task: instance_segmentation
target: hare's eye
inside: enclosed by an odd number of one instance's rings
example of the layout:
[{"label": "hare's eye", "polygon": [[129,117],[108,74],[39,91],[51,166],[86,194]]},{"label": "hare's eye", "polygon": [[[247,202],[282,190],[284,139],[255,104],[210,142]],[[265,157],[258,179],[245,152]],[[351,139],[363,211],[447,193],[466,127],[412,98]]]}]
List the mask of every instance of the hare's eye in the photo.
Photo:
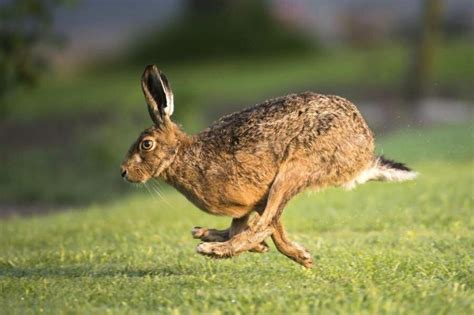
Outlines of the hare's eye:
[{"label": "hare's eye", "polygon": [[154,145],[154,141],[152,140],[147,139],[142,141],[140,146],[142,150],[148,151],[152,149],[153,149]]}]

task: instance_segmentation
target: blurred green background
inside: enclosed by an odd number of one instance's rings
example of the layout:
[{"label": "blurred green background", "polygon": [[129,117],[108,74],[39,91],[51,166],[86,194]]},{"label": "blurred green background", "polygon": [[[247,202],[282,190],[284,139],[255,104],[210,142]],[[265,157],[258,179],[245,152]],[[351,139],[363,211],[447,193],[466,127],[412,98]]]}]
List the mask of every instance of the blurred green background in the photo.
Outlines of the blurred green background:
[{"label": "blurred green background", "polygon": [[[156,1],[128,1],[2,0],[0,4],[0,116],[0,211],[2,215],[34,213],[115,200],[124,194],[139,193],[121,180],[118,167],[128,147],[143,128],[151,125],[140,90],[139,80],[145,64],[155,63],[167,74],[175,94],[176,111],[173,118],[188,132],[197,132],[223,114],[242,109],[271,97],[308,90],[340,95],[355,102],[379,137],[398,129],[434,128],[442,124],[471,126],[473,116],[474,82],[473,8],[469,1],[291,1],[279,0],[257,1],[170,0]],[[472,137],[472,127],[467,132]]]},{"label": "blurred green background", "polygon": [[[6,314],[45,313],[282,314],[474,314],[473,254],[474,250],[474,108],[474,7],[471,0],[262,0],[0,0],[0,309]],[[119,166],[130,145],[150,122],[140,87],[140,77],[146,64],[156,63],[168,76],[175,95],[175,120],[189,133],[197,132],[225,113],[236,111],[273,97],[307,90],[346,97],[357,105],[377,136],[377,151],[412,167],[421,174],[415,181],[403,183],[368,183],[350,192],[338,188],[302,194],[288,204],[282,218],[292,240],[304,245],[314,255],[314,269],[307,270],[279,254],[274,247],[264,255],[246,253],[228,260],[211,260],[194,253],[197,242],[188,232],[194,226],[227,228],[230,219],[206,215],[167,185],[141,190],[121,180]]]}]

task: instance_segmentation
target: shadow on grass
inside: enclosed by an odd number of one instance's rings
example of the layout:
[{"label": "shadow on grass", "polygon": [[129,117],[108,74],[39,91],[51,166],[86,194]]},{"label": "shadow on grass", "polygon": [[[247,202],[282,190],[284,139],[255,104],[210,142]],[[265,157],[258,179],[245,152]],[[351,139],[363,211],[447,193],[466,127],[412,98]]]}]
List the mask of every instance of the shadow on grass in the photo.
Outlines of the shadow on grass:
[{"label": "shadow on grass", "polygon": [[99,270],[91,270],[92,268],[84,266],[50,267],[43,267],[22,268],[16,267],[0,267],[0,277],[25,278],[46,278],[63,277],[70,278],[89,277],[93,278],[112,277],[127,277],[131,278],[136,277],[140,278],[153,276],[162,277],[167,277],[189,275],[196,274],[196,270],[191,270],[190,268],[186,268],[173,266],[164,266],[153,268],[137,268],[129,267],[122,268],[112,267]]}]

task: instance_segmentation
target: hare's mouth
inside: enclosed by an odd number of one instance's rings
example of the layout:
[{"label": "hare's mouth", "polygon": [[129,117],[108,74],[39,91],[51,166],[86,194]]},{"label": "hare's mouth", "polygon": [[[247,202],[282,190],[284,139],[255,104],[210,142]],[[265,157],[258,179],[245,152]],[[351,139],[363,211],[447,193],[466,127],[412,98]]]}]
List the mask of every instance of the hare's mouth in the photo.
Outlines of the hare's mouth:
[{"label": "hare's mouth", "polygon": [[147,179],[133,179],[126,177],[125,176],[124,180],[130,183],[135,184],[144,184],[149,180]]},{"label": "hare's mouth", "polygon": [[126,181],[130,183],[137,184],[145,184],[151,177],[152,176],[148,176],[142,172],[136,172],[125,169],[127,168],[122,168],[122,173],[121,171],[122,178]]}]

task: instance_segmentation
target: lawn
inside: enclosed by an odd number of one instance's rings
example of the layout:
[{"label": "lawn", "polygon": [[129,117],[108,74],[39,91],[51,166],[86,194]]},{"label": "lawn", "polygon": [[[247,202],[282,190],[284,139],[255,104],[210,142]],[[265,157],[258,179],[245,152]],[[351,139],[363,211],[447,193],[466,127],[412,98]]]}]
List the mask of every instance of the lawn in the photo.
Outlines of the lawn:
[{"label": "lawn", "polygon": [[273,246],[267,254],[245,253],[231,260],[214,260],[200,256],[193,251],[197,243],[189,233],[192,226],[225,227],[230,219],[213,217],[199,211],[176,192],[164,188],[164,199],[141,190],[113,201],[44,216],[0,220],[0,308],[3,313],[91,313],[235,313],[279,313],[300,312],[323,313],[351,313],[474,314],[474,272],[473,149],[474,131],[472,125],[468,125],[404,131],[379,140],[378,150],[388,156],[407,162],[422,174],[416,181],[405,183],[370,183],[348,192],[340,189],[304,193],[293,200],[285,210],[283,219],[292,238],[306,246],[315,258],[314,269],[307,270],[279,254]]}]

